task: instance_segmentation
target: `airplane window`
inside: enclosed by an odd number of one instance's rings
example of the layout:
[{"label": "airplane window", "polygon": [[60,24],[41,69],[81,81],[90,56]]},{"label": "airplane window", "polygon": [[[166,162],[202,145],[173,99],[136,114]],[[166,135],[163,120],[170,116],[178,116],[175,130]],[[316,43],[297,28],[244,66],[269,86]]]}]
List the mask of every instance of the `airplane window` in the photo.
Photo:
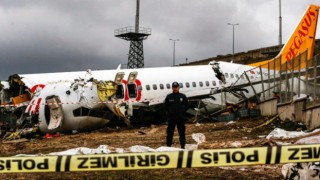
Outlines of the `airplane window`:
[{"label": "airplane window", "polygon": [[215,86],[216,86],[216,81],[212,81],[212,85]]},{"label": "airplane window", "polygon": [[228,78],[229,76],[229,74],[227,73],[225,73],[225,78]]},{"label": "airplane window", "polygon": [[183,83],[179,83],[180,88],[183,88]]},{"label": "airplane window", "polygon": [[146,90],[150,90],[150,85],[146,85]]},{"label": "airplane window", "polygon": [[234,74],[231,73],[230,76],[232,78],[234,78]]},{"label": "airplane window", "polygon": [[195,87],[196,87],[196,82],[192,82],[192,86]]},{"label": "airplane window", "polygon": [[103,109],[90,109],[83,107],[79,107],[81,108],[76,109],[73,111],[73,115],[76,117],[84,116],[88,116],[102,118],[106,118],[106,116],[108,112]]},{"label": "airplane window", "polygon": [[162,84],[159,85],[160,89],[164,89],[164,85]]},{"label": "airplane window", "polygon": [[189,82],[186,82],[186,87],[189,88],[190,86]]},{"label": "airplane window", "polygon": [[254,76],[250,76],[251,79],[254,79]]},{"label": "airplane window", "polygon": [[222,83],[221,79],[220,81],[219,79],[219,85],[223,84]]},{"label": "airplane window", "polygon": [[239,75],[237,74],[236,73],[236,78],[239,79]]},{"label": "airplane window", "polygon": [[209,81],[205,81],[206,86],[209,86],[210,85]]},{"label": "airplane window", "polygon": [[89,116],[94,117],[96,117],[106,119],[107,115],[108,112],[106,110],[102,109],[91,109],[89,113]]},{"label": "airplane window", "polygon": [[157,90],[157,85],[155,84],[153,84],[153,90]]},{"label": "airplane window", "polygon": [[167,89],[170,89],[171,88],[169,83],[166,84]]},{"label": "airplane window", "polygon": [[76,109],[73,111],[73,115],[76,117],[81,116],[88,116],[90,111],[90,109],[83,107],[79,107],[81,108]]},{"label": "airplane window", "polygon": [[201,87],[203,87],[203,82],[201,80],[199,83],[200,88]]}]

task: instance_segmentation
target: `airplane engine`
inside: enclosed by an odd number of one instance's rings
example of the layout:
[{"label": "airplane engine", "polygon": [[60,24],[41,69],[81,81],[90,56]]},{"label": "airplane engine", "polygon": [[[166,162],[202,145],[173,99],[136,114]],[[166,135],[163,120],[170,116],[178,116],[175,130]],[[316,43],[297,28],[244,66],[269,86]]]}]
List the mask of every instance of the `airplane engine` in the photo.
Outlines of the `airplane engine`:
[{"label": "airplane engine", "polygon": [[87,131],[97,129],[102,127],[109,122],[110,112],[103,103],[98,103],[99,99],[97,93],[97,85],[91,82],[82,84],[76,81],[74,82],[59,82],[47,84],[40,92],[36,93],[31,101],[31,104],[27,107],[26,112],[33,118],[37,117],[40,131],[44,133],[68,132],[79,131]]}]

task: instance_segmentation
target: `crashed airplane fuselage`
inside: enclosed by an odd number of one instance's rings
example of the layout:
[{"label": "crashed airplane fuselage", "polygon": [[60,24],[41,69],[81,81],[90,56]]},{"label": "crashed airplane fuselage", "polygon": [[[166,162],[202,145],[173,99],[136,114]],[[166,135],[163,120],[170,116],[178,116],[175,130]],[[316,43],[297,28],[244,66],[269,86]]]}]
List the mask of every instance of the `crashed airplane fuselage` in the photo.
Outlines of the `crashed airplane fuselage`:
[{"label": "crashed airplane fuselage", "polygon": [[[244,65],[234,64],[230,65],[223,62],[217,62],[209,65],[177,67],[149,68],[140,69],[112,70],[81,72],[50,73],[39,75],[31,74],[19,75],[21,82],[19,83],[26,93],[31,93],[32,99],[25,102],[27,104],[15,104],[15,106],[21,106],[25,107],[26,120],[39,123],[39,127],[42,132],[60,132],[89,130],[101,127],[109,121],[113,115],[128,121],[133,114],[133,109],[146,108],[162,105],[167,94],[171,93],[171,85],[174,80],[180,82],[181,92],[191,99],[207,97],[221,88],[226,82],[231,83],[236,81],[236,76],[241,76],[241,74],[234,74],[229,77],[225,77],[222,82],[217,76],[216,64],[220,64],[219,71],[225,72],[229,71],[233,72]],[[258,81],[257,77],[251,76],[253,82]],[[251,93],[250,88],[248,88],[248,93]]]}]

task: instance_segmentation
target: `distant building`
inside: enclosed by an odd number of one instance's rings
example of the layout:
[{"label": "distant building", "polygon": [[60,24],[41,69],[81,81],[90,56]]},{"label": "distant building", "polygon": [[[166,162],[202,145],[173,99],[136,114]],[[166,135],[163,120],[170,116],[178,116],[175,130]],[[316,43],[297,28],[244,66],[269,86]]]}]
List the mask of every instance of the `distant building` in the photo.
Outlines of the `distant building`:
[{"label": "distant building", "polygon": [[[190,60],[190,61],[191,62],[187,63],[180,64],[180,66],[193,65],[205,65],[209,63],[211,61],[226,61],[230,62],[234,58],[234,63],[245,64],[249,64],[273,58],[279,53],[283,45],[275,45],[277,46],[272,46],[258,49],[250,50],[246,52],[243,52],[235,53],[233,57],[232,54],[222,55],[218,55],[215,57],[211,57],[206,59],[195,61]],[[316,39],[316,41],[314,49],[314,54],[316,54],[320,53],[320,39]]]}]

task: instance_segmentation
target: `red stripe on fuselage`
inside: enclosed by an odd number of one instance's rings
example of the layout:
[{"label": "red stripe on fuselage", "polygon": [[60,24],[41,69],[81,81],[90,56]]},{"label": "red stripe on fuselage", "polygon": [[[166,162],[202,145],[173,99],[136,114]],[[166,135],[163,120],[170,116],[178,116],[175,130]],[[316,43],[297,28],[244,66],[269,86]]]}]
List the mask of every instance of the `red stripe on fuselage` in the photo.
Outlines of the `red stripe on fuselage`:
[{"label": "red stripe on fuselage", "polygon": [[28,108],[27,113],[31,113],[30,112],[33,106],[33,104],[35,100],[34,98],[31,102],[31,103]]},{"label": "red stripe on fuselage", "polygon": [[141,91],[142,88],[140,88],[142,85],[140,80],[136,79],[135,81],[137,88],[137,94],[136,101],[140,101],[141,99],[142,92]]},{"label": "red stripe on fuselage", "polygon": [[41,100],[43,99],[41,98],[39,98],[37,102],[37,104],[35,108],[35,109],[32,114],[36,114],[38,112]]},{"label": "red stripe on fuselage", "polygon": [[31,92],[34,93],[37,89],[38,87],[42,89],[46,86],[43,84],[38,84],[36,85],[31,88]]},{"label": "red stripe on fuselage", "polygon": [[122,82],[124,86],[125,90],[124,88],[124,100],[128,100],[129,98],[128,94],[127,81],[126,80],[122,80]]}]

